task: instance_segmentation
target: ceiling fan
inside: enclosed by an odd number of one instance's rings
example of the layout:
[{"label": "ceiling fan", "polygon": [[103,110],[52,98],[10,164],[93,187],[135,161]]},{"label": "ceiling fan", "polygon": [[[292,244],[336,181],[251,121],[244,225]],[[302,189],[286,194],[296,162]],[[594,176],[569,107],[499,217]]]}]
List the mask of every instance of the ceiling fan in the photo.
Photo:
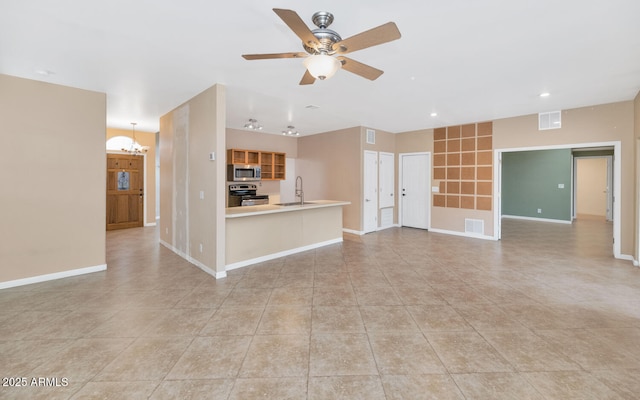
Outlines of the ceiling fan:
[{"label": "ceiling fan", "polygon": [[303,48],[306,52],[297,52],[266,54],[246,54],[241,56],[247,60],[273,59],[284,58],[304,58],[303,62],[307,70],[301,80],[300,85],[313,84],[316,79],[324,80],[334,75],[337,70],[341,68],[370,80],[374,80],[384,73],[383,71],[351,59],[344,56],[345,54],[399,39],[401,35],[395,23],[390,22],[355,35],[343,40],[338,33],[328,28],[334,20],[333,14],[324,11],[316,12],[312,17],[312,21],[318,28],[313,30],[309,28],[295,11],[291,10],[274,8],[273,10],[302,41]]}]

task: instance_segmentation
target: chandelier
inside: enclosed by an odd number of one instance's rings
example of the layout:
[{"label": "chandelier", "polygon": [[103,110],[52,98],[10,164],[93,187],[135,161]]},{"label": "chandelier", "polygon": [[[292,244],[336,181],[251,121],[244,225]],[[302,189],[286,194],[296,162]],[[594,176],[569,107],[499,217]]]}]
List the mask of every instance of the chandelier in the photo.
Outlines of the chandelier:
[{"label": "chandelier", "polygon": [[134,155],[140,155],[147,152],[148,150],[148,146],[141,146],[136,142],[135,133],[135,126],[138,124],[135,122],[131,122],[132,128],[132,139],[131,144],[129,148],[122,148],[121,150],[124,152]]}]

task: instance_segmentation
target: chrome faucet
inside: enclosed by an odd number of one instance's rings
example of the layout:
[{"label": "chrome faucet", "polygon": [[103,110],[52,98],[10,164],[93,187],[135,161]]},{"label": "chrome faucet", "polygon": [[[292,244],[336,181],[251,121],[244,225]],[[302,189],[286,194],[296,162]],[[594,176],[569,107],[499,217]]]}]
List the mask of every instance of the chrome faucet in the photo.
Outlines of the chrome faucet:
[{"label": "chrome faucet", "polygon": [[[296,180],[295,189],[295,197],[300,197],[300,205],[304,205],[304,201],[303,182],[301,176],[297,176]],[[299,181],[299,185],[298,187],[298,183]]]}]

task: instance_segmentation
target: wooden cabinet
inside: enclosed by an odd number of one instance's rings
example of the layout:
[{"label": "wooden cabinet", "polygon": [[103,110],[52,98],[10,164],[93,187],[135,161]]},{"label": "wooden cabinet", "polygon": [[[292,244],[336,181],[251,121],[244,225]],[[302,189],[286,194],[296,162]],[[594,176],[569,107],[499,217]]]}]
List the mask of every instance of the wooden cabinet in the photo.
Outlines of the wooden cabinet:
[{"label": "wooden cabinet", "polygon": [[261,152],[261,164],[262,180],[284,180],[286,177],[286,172],[285,163],[286,155],[285,153],[267,152]]},{"label": "wooden cabinet", "polygon": [[261,167],[262,180],[284,180],[286,177],[286,153],[273,152],[254,150],[232,149],[227,149],[227,164],[259,164]]},{"label": "wooden cabinet", "polygon": [[260,155],[260,151],[253,150],[231,149],[227,149],[227,164],[261,164]]}]

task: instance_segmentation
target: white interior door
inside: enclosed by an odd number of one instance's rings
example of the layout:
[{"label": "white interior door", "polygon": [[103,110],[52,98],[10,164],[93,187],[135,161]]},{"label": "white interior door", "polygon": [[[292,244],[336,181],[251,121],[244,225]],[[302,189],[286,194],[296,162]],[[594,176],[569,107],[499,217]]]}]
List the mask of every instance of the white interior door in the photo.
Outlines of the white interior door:
[{"label": "white interior door", "polygon": [[377,230],[378,212],[378,153],[371,151],[364,151],[364,187],[363,210],[363,229],[364,233],[372,232]]},{"label": "white interior door", "polygon": [[394,157],[393,153],[380,152],[379,155],[379,207],[382,208],[394,207],[395,203],[395,187],[394,178],[395,174]]},{"label": "white interior door", "polygon": [[400,184],[401,208],[401,225],[411,227],[423,229],[428,229],[429,225],[431,164],[430,153],[411,153],[409,154],[401,154],[401,180]]}]

